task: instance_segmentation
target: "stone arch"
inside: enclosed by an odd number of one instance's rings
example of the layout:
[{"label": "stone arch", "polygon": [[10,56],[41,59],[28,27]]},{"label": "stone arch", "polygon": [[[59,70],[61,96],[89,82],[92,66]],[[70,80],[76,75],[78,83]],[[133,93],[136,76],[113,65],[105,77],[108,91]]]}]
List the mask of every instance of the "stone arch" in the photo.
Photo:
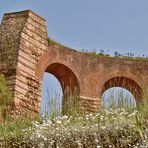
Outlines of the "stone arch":
[{"label": "stone arch", "polygon": [[[60,57],[59,54],[60,50],[61,51],[58,47],[58,52],[56,48],[54,48],[54,50],[51,48],[49,48],[50,50],[44,52],[40,57],[37,63],[35,73],[37,79],[42,82],[44,72],[47,72],[55,76],[59,81],[61,85],[63,91],[63,95],[65,96],[70,95],[79,95],[80,93],[80,81],[79,76],[75,68],[72,64],[73,63],[69,63],[68,60],[63,59],[63,53]],[[64,52],[64,56],[65,58],[65,54]]]},{"label": "stone arch", "polygon": [[136,100],[136,102],[140,102],[142,100],[143,96],[143,94],[141,86],[135,81],[134,80],[127,77],[119,76],[115,77],[114,77],[105,82],[102,90],[101,95],[101,97],[103,93],[107,90],[112,87],[121,87],[126,89],[132,93]]},{"label": "stone arch", "polygon": [[[77,103],[75,102],[79,101],[79,97],[80,91],[79,83],[77,78],[73,71],[67,66],[62,63],[55,62],[55,63],[48,64],[48,67],[47,65],[45,69],[46,70],[42,69],[42,77],[44,72],[47,72],[51,74],[57,78],[61,85],[63,93],[62,102],[62,114],[69,114],[75,105],[77,105]],[[55,98],[58,99],[60,98]],[[41,80],[42,82],[42,79]]]},{"label": "stone arch", "polygon": [[51,63],[53,64],[49,64],[46,69],[45,72],[47,72],[55,76],[59,81],[61,85],[63,92],[64,96],[75,95],[79,95],[80,90],[78,80],[76,76],[72,70],[63,64],[59,63]]}]

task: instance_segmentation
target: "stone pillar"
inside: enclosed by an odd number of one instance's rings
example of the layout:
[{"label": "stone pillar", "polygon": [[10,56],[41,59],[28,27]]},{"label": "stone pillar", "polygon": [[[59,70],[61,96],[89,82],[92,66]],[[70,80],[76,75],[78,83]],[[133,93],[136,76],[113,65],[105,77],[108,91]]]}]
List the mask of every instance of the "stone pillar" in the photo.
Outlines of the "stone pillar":
[{"label": "stone pillar", "polygon": [[48,43],[47,39],[48,37],[46,27],[46,23],[44,19],[31,11],[27,9],[27,11],[18,12],[14,13],[9,13],[4,15],[0,28],[0,65],[0,72],[4,74],[7,80],[9,86],[13,93],[14,102],[15,108],[14,110],[17,115],[19,114],[23,116],[29,116],[34,113],[38,115],[40,111],[40,107],[41,89],[41,82],[36,77],[35,73],[36,65],[41,55],[44,51],[48,50]]}]

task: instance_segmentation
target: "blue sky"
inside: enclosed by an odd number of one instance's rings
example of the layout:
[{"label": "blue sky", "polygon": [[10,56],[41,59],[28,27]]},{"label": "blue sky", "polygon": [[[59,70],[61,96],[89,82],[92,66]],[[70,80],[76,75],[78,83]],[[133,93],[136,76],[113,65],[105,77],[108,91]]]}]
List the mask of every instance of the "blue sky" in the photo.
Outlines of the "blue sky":
[{"label": "blue sky", "polygon": [[110,0],[112,1],[106,0],[50,0],[46,1],[26,0],[12,0],[14,1],[6,0],[2,0],[0,6],[0,20],[2,17],[3,13],[8,12],[30,9],[42,16],[47,20],[48,35],[52,38],[63,44],[76,49],[92,49],[94,48],[99,49],[103,49],[107,52],[114,53],[114,51],[125,53],[130,51],[136,54],[148,54],[148,6],[148,0]]},{"label": "blue sky", "polygon": [[[47,22],[48,36],[65,45],[78,50],[86,49],[88,50],[96,48],[97,50],[104,49],[106,53],[113,53],[117,51],[121,53],[132,52],[137,55],[140,54],[140,55],[147,54],[148,56],[148,0],[50,0],[46,1],[28,0],[1,0],[0,5],[0,21],[4,13],[16,11],[20,11],[30,9],[45,18]],[[48,78],[46,75],[43,81],[44,85],[43,93],[45,93],[49,85],[54,88],[59,83],[53,79],[55,78]]]}]

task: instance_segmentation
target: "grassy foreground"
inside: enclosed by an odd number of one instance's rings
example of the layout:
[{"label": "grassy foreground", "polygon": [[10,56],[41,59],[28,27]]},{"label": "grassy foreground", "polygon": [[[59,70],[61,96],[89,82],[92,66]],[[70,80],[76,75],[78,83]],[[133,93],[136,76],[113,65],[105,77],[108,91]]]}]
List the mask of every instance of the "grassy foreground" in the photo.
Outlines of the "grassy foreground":
[{"label": "grassy foreground", "polygon": [[46,147],[49,148],[116,148],[125,148],[129,147],[140,148],[138,147],[147,148],[148,146],[148,117],[147,113],[148,109],[146,107],[142,107],[139,111],[135,110],[126,111],[122,108],[114,110],[112,109],[93,114],[89,114],[81,116],[76,114],[75,117],[71,116],[65,116],[54,118],[50,120],[45,118],[39,121],[21,120],[13,121],[15,122],[9,121],[5,121],[5,123],[0,124],[0,147],[22,147],[33,148],[31,147],[42,148]]}]

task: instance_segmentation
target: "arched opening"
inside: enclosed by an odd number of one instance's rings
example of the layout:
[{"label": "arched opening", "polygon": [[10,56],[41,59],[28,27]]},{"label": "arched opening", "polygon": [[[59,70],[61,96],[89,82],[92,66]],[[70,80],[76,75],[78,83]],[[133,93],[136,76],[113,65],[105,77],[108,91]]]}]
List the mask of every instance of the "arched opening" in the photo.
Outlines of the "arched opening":
[{"label": "arched opening", "polygon": [[127,108],[125,109],[131,108],[129,109],[134,108],[136,108],[136,102],[135,98],[131,92],[124,88],[120,87],[114,87],[107,89],[102,95],[102,100],[101,105],[103,109],[116,108]]},{"label": "arched opening", "polygon": [[45,72],[44,73],[42,83],[42,96],[41,111],[41,115],[46,116],[46,117],[54,115],[56,116],[60,116],[61,114],[62,104],[62,100],[63,92],[61,86],[59,82],[55,76],[49,73]]},{"label": "arched opening", "polygon": [[[80,89],[79,88],[79,84],[77,79],[75,75],[71,69],[70,69],[66,66],[62,64],[58,63],[53,63],[48,66],[45,71],[47,75],[49,73],[53,75],[58,81],[55,82],[58,83],[58,86],[62,91],[63,96],[59,96],[59,93],[58,96],[62,98],[61,101],[56,101],[60,104],[62,104],[61,106],[62,114],[67,114],[68,111],[74,106],[76,101],[75,100],[79,94]],[[48,96],[51,96],[53,92],[49,92],[48,90]],[[47,84],[51,86],[48,87],[52,88],[52,83]],[[53,98],[57,97],[56,96],[56,94],[53,95],[56,97],[51,97]],[[44,88],[43,84],[42,86],[43,90]],[[50,103],[49,108],[51,105]],[[53,99],[52,101],[54,102]],[[41,109],[44,110],[43,108]],[[55,91],[54,89],[53,91]],[[42,103],[43,104],[43,100]],[[41,106],[43,107],[43,105]]]},{"label": "arched opening", "polygon": [[[114,101],[114,104],[116,107],[121,105],[122,104],[123,106],[126,105],[134,107],[136,106],[136,103],[140,102],[142,99],[142,90],[139,84],[138,84],[133,80],[129,78],[125,77],[114,77],[109,80],[104,84],[104,88],[103,88],[101,96],[102,96],[102,105],[105,105],[105,103],[108,107],[108,103],[113,103]],[[105,102],[106,100],[106,104]]]}]

